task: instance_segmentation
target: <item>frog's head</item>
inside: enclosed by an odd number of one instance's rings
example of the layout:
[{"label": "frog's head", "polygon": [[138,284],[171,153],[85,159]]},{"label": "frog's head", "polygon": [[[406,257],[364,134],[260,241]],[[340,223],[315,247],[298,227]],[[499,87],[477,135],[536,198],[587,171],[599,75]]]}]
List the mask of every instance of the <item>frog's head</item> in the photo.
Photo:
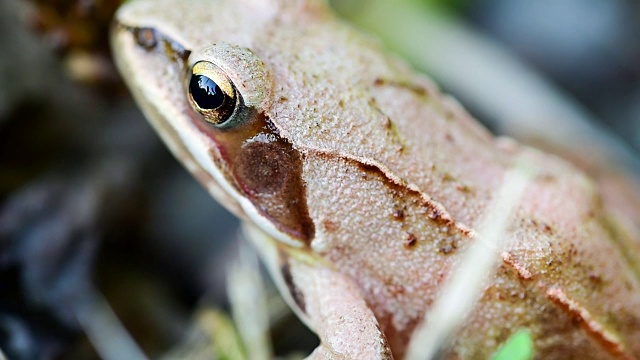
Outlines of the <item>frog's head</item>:
[{"label": "frog's head", "polygon": [[146,116],[176,156],[222,204],[239,216],[251,221],[263,230],[282,241],[298,246],[308,242],[314,237],[314,225],[308,214],[302,177],[302,157],[291,140],[285,137],[273,111],[275,80],[268,66],[263,61],[260,54],[268,47],[258,41],[271,23],[281,20],[285,10],[301,15],[301,11],[309,16],[322,16],[322,8],[310,1],[292,0],[255,1],[251,0],[194,0],[182,3],[171,0],[140,1],[127,2],[118,12],[112,34],[112,43],[116,61],[123,77]]}]

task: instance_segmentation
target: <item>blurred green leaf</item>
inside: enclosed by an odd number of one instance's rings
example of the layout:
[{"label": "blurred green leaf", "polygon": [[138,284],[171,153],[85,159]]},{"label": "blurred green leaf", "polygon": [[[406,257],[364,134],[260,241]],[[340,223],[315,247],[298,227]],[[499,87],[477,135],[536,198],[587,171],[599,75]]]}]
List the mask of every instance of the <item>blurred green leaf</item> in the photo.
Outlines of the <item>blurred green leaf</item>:
[{"label": "blurred green leaf", "polygon": [[534,350],[533,341],[530,334],[527,330],[519,330],[508,339],[495,354],[491,360],[528,360],[533,358]]},{"label": "blurred green leaf", "polygon": [[244,352],[242,340],[238,333],[234,323],[227,315],[220,311],[210,311],[205,314],[200,321],[208,323],[207,327],[211,329],[210,333],[213,337],[212,341],[214,345],[216,355],[218,359],[225,360],[246,359],[247,357],[245,352]]},{"label": "blurred green leaf", "polygon": [[454,12],[461,12],[465,10],[472,2],[468,0],[411,0],[414,2],[419,3],[425,5],[434,6],[450,10]]}]

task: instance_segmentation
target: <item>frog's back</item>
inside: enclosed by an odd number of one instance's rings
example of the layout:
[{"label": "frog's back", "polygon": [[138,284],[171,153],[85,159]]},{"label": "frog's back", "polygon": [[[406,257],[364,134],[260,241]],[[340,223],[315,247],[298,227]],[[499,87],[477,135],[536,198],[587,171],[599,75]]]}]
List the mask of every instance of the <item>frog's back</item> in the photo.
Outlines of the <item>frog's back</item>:
[{"label": "frog's back", "polygon": [[[430,82],[395,59],[381,54],[378,46],[369,39],[354,33],[352,29],[323,14],[313,21],[279,23],[266,27],[264,48],[257,51],[272,68],[276,85],[270,116],[306,159],[303,174],[307,187],[306,199],[317,230],[311,246],[358,282],[397,355],[402,354],[413,329],[420,322],[448,273],[455,267],[464,249],[473,241],[470,235],[499,189],[505,175],[517,159],[527,158],[528,165],[541,171],[524,194],[508,233],[509,243],[502,253],[503,262],[459,336],[452,354],[465,358],[485,358],[516,329],[525,328],[532,332],[540,358],[568,358],[580,348],[581,358],[640,356],[640,290],[634,258],[624,253],[608,220],[593,184],[575,168],[553,157],[501,140],[495,140],[452,100],[440,94]],[[279,48],[268,47],[275,40]]]}]

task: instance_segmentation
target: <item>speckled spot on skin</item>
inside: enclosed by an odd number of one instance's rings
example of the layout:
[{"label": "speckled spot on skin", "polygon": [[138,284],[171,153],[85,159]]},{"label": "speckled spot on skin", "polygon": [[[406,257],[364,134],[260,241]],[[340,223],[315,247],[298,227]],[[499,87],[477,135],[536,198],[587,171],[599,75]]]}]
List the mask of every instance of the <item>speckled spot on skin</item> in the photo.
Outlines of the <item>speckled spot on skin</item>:
[{"label": "speckled spot on skin", "polygon": [[475,193],[473,189],[470,187],[466,185],[457,185],[456,188],[459,191],[466,194],[473,194]]},{"label": "speckled spot on skin", "polygon": [[377,104],[375,99],[371,98],[369,101],[369,106],[377,112],[381,114],[386,120],[384,124],[387,133],[391,140],[395,143],[397,147],[397,151],[401,153],[405,151],[406,147],[405,143],[401,136],[395,123]]},{"label": "speckled spot on skin", "polygon": [[407,238],[404,244],[405,248],[409,249],[414,248],[417,244],[418,240],[416,236],[414,234],[410,233],[407,236]]},{"label": "speckled spot on skin", "polygon": [[446,239],[448,240],[441,241],[438,250],[438,252],[444,255],[449,255],[455,253],[458,248],[458,243],[456,240]]},{"label": "speckled spot on skin", "polygon": [[385,126],[390,136],[393,140],[394,142],[398,144],[398,151],[403,153],[405,149],[405,145],[399,133],[398,129],[396,125],[391,119],[392,118],[387,117],[386,121]]},{"label": "speckled spot on skin", "polygon": [[454,136],[449,133],[445,133],[445,139],[446,141],[454,143],[455,141]]},{"label": "speckled spot on skin", "polygon": [[328,232],[335,232],[339,230],[339,225],[335,222],[329,219],[325,219],[322,223],[324,227],[324,229]]},{"label": "speckled spot on skin", "polygon": [[429,94],[428,90],[421,86],[414,84],[406,82],[402,82],[394,80],[384,79],[379,78],[374,81],[374,86],[388,86],[399,87],[408,90],[412,92],[416,95],[421,97],[430,95]]},{"label": "speckled spot on skin", "polygon": [[529,223],[535,228],[543,233],[548,236],[553,236],[554,234],[554,229],[548,224],[544,222],[539,221],[535,219],[528,219]]},{"label": "speckled spot on skin", "polygon": [[452,175],[449,173],[445,172],[442,176],[442,181],[445,182],[455,182],[456,180],[456,178]]},{"label": "speckled spot on skin", "polygon": [[393,219],[397,221],[403,222],[406,218],[405,211],[402,207],[402,209],[395,209],[392,214]]}]

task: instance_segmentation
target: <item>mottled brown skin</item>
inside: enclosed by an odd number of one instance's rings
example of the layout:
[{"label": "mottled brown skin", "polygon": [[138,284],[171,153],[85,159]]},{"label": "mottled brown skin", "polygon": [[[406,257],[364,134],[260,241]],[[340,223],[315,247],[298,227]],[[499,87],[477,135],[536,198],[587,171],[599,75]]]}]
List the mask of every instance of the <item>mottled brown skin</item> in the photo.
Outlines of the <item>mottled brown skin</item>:
[{"label": "mottled brown skin", "polygon": [[[481,127],[453,100],[441,94],[432,83],[380,49],[374,42],[336,19],[321,1],[285,0],[262,1],[200,0],[176,7],[172,1],[133,1],[119,16],[120,28],[153,28],[162,46],[139,46],[129,31],[116,32],[115,44],[122,72],[148,117],[181,161],[229,209],[277,239],[299,241],[302,251],[280,244],[282,276],[302,314],[317,308],[300,278],[305,271],[314,274],[314,261],[297,263],[302,252],[342,280],[352,281],[380,324],[383,353],[385,335],[395,358],[402,358],[410,338],[437,295],[437,290],[460,259],[460,255],[474,240],[474,231],[516,158],[539,171],[521,199],[507,232],[506,247],[501,251],[502,261],[477,305],[445,354],[452,359],[486,359],[512,334],[522,327],[531,330],[538,359],[640,359],[640,289],[638,253],[626,253],[620,244],[639,244],[640,234],[621,231],[608,219],[612,211],[603,204],[591,180],[567,162],[504,139],[496,139]],[[260,82],[261,100],[233,131],[211,128],[189,104],[183,86],[189,65],[166,49],[183,49],[192,53],[221,42],[248,50],[263,64],[234,70],[240,94]],[[183,143],[192,138],[202,145],[228,184],[205,169],[194,145]],[[246,198],[266,222],[256,222],[238,197]],[[273,141],[246,143],[260,132],[274,135]],[[280,234],[276,234],[264,223],[270,223]],[[311,324],[322,334],[319,324]]]}]

